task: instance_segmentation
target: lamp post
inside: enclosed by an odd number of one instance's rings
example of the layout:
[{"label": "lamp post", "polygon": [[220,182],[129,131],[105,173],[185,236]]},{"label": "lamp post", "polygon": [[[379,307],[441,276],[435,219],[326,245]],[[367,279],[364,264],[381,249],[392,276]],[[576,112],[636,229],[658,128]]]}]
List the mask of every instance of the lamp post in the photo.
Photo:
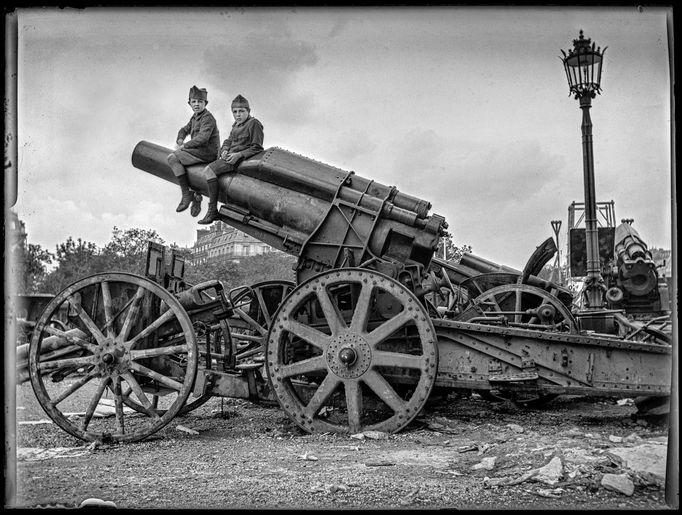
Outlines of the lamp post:
[{"label": "lamp post", "polygon": [[591,43],[590,38],[585,39],[581,29],[578,39],[573,40],[574,48],[566,52],[561,50],[563,56],[562,60],[569,85],[569,94],[579,101],[579,105],[582,111],[582,137],[585,207],[586,243],[586,262],[587,276],[585,280],[585,300],[587,309],[600,309],[604,307],[603,295],[605,288],[600,269],[599,246],[594,178],[594,169],[592,127],[589,111],[592,99],[601,92],[600,82],[602,70],[603,56],[606,49],[595,48],[595,43]]}]

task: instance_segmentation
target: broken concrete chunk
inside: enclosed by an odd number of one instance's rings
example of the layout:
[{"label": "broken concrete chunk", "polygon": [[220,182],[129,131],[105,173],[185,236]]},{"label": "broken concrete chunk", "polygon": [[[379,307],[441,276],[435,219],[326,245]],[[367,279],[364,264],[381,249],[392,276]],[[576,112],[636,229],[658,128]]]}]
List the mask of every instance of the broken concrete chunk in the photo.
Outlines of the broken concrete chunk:
[{"label": "broken concrete chunk", "polygon": [[613,435],[609,435],[608,440],[614,443],[619,443],[623,442],[623,437]]},{"label": "broken concrete chunk", "polygon": [[524,428],[517,424],[511,423],[506,425],[514,432],[517,433],[522,433],[524,432]]},{"label": "broken concrete chunk", "polygon": [[634,484],[630,479],[627,473],[622,474],[604,474],[601,483],[603,487],[609,490],[615,491],[628,496],[632,496],[634,492]]},{"label": "broken concrete chunk", "polygon": [[375,440],[387,439],[388,437],[388,433],[383,432],[379,431],[364,431],[362,434],[367,438]]},{"label": "broken concrete chunk", "polygon": [[544,466],[538,469],[536,474],[533,476],[533,480],[551,485],[558,483],[563,477],[563,465],[561,459],[556,455],[552,460]]},{"label": "broken concrete chunk", "polygon": [[200,433],[197,431],[182,425],[178,425],[176,428],[177,430],[185,432],[189,434],[196,435],[197,435]]},{"label": "broken concrete chunk", "polygon": [[491,470],[494,468],[496,461],[497,457],[486,457],[481,460],[481,462],[472,466],[472,470]]}]

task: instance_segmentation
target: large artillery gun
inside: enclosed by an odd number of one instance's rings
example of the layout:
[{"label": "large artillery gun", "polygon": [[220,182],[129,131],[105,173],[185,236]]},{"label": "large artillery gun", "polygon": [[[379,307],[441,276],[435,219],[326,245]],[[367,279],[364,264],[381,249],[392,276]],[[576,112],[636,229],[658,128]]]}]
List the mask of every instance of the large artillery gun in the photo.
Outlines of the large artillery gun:
[{"label": "large artillery gun", "polygon": [[[163,250],[151,248],[145,276],[117,273],[98,274],[74,283],[52,300],[36,325],[29,354],[32,385],[43,408],[61,428],[84,440],[131,441],[146,438],[177,416],[217,395],[275,402],[305,431],[353,433],[368,430],[395,432],[408,425],[424,407],[433,390],[490,392],[546,398],[561,394],[624,397],[639,395],[670,395],[671,342],[655,332],[630,335],[585,331],[572,309],[572,292],[537,275],[556,250],[551,238],[537,248],[521,271],[469,254],[456,264],[433,257],[447,226],[442,215],[429,215],[430,203],[368,179],[275,147],[241,163],[236,173],[220,176],[220,220],[298,258],[295,283],[276,281],[225,291],[219,280],[187,286],[175,257],[167,272]],[[133,166],[173,183],[175,179],[165,160],[171,149],[141,141],[132,152]],[[80,355],[59,360],[42,360],[41,348],[55,338],[80,347]],[[80,333],[68,333],[49,326],[50,315],[66,304],[75,315],[69,325]],[[81,392],[90,387],[82,417],[74,420],[66,414]],[[111,395],[115,417],[93,420],[98,402]],[[206,195],[206,184],[200,177],[201,166],[189,166],[189,185]]]}]

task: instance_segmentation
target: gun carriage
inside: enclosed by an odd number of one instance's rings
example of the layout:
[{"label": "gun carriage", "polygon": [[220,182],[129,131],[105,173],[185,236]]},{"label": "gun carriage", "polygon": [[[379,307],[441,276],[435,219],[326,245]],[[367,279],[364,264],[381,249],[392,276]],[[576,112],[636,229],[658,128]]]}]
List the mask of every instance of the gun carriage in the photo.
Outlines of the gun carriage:
[{"label": "gun carriage", "polygon": [[[544,399],[561,394],[625,397],[639,395],[662,396],[670,394],[671,342],[668,333],[654,326],[627,326],[608,309],[607,332],[587,331],[573,309],[572,291],[537,276],[556,250],[551,238],[538,247],[521,272],[468,253],[456,264],[433,257],[447,226],[443,217],[429,213],[430,203],[363,177],[278,148],[271,148],[241,163],[237,173],[220,176],[220,220],[276,248],[297,256],[296,282],[272,281],[225,291],[219,280],[191,286],[182,281],[182,260],[174,254],[168,268],[162,248],[150,247],[146,276],[118,273],[97,274],[72,284],[52,300],[36,325],[29,352],[31,382],[42,407],[59,426],[79,439],[103,441],[136,441],[155,433],[177,415],[197,407],[214,395],[275,402],[303,429],[310,432],[400,431],[422,410],[433,390],[460,390]],[[175,179],[165,160],[171,149],[143,141],[133,150],[132,163],[137,168],[173,183]],[[72,314],[68,330],[51,327],[48,322],[66,304]],[[109,395],[116,416],[103,420],[95,417],[98,403]],[[197,165],[188,167],[189,184],[199,193],[207,193]],[[94,392],[85,396],[78,419],[68,414],[87,384]],[[72,353],[52,360],[47,351],[68,345]]]}]

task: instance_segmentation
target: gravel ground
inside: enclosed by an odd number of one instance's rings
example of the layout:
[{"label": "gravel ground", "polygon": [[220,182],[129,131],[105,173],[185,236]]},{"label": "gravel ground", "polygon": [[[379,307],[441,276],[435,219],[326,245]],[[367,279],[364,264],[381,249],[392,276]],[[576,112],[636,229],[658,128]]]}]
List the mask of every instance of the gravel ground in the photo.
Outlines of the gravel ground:
[{"label": "gravel ground", "polygon": [[[650,422],[634,418],[635,408],[610,400],[560,396],[542,409],[523,409],[508,403],[492,403],[475,396],[451,396],[432,400],[419,417],[397,435],[367,434],[363,439],[333,434],[309,435],[301,431],[278,407],[267,407],[240,400],[215,398],[188,414],[175,419],[155,435],[140,443],[92,447],[64,432],[52,423],[17,424],[17,508],[76,507],[87,498],[110,500],[119,508],[150,509],[190,508],[299,509],[667,509],[662,486],[624,469],[608,452],[616,445],[609,436],[656,442],[664,440],[668,431],[665,418]],[[523,477],[524,473],[549,463],[555,457],[560,457],[563,475],[554,485],[530,480],[502,487],[494,484]],[[17,421],[47,420],[28,383],[17,388]],[[636,488],[630,496],[601,487],[602,475],[626,473]],[[37,448],[65,448],[46,459],[38,459],[28,451]],[[475,465],[495,461],[490,470]],[[198,432],[193,434],[176,429],[180,425]]]}]

